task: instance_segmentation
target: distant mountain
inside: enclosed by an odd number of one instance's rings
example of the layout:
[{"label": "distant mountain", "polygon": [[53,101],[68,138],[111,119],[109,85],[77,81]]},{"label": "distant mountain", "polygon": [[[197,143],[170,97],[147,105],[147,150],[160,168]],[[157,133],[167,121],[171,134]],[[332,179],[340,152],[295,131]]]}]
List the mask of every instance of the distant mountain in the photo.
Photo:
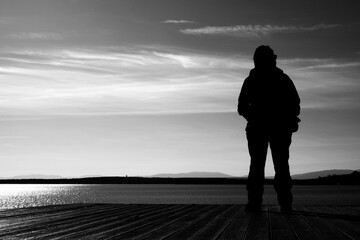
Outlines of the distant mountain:
[{"label": "distant mountain", "polygon": [[30,175],[20,175],[11,177],[1,178],[2,179],[58,179],[65,178],[59,175],[53,175],[37,174],[32,174]]},{"label": "distant mountain", "polygon": [[[163,173],[150,176],[150,177],[171,178],[234,178],[234,176],[218,172],[190,172],[186,173]],[[310,172],[301,174],[296,174],[291,176],[293,177],[291,178],[300,180],[305,179],[315,179],[319,177],[324,177],[332,175],[341,175],[350,174],[355,171],[360,171],[360,170],[340,169],[333,169],[331,170],[327,170]],[[242,177],[243,178],[247,178],[247,175]],[[274,177],[268,177],[267,178],[271,179]]]},{"label": "distant mountain", "polygon": [[[164,173],[153,175],[147,177],[162,178],[240,178],[236,177],[230,175],[218,172],[189,172],[187,173]],[[344,175],[353,173],[355,171],[360,171],[360,169],[356,170],[344,169],[334,169],[330,170],[327,170],[310,172],[301,174],[291,175],[294,180],[312,179],[316,179],[319,177],[326,177],[332,175]],[[68,178],[66,179],[74,178],[78,179],[79,178],[100,178],[104,176],[98,175],[86,175],[78,177],[64,177],[60,175],[33,174],[29,175],[21,175],[10,177],[0,177],[0,179],[61,179]],[[272,179],[274,177],[267,177],[268,179]],[[247,178],[247,176],[243,176],[242,178]]]},{"label": "distant mountain", "polygon": [[73,177],[76,178],[96,178],[105,177],[102,175],[85,175],[78,177]]},{"label": "distant mountain", "polygon": [[311,172],[302,174],[298,174],[292,175],[292,178],[301,180],[302,179],[315,179],[319,177],[324,177],[332,175],[341,175],[350,174],[355,171],[360,171],[358,170],[340,169],[333,169],[331,170],[327,170]]},{"label": "distant mountain", "polygon": [[189,172],[187,173],[166,173],[158,174],[150,176],[151,177],[170,178],[233,178],[233,176],[218,172]]}]

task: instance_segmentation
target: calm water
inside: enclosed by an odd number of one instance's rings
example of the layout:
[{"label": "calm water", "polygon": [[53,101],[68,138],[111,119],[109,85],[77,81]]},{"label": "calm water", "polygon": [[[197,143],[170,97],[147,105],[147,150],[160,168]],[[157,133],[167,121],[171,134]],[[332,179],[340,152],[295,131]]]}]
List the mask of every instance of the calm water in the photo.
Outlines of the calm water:
[{"label": "calm water", "polygon": [[[177,203],[188,204],[192,203],[201,204],[245,204],[247,199],[245,186],[241,185],[142,185],[138,184],[100,185],[90,185],[66,184],[62,185],[54,184],[0,184],[0,209],[16,208],[54,204],[85,203],[149,203],[156,204],[163,203],[172,204]],[[293,186],[294,200],[294,204],[320,205],[325,204],[348,205],[359,205],[360,201],[360,186]],[[264,201],[265,204],[276,204],[276,196],[272,186],[265,186]]]}]

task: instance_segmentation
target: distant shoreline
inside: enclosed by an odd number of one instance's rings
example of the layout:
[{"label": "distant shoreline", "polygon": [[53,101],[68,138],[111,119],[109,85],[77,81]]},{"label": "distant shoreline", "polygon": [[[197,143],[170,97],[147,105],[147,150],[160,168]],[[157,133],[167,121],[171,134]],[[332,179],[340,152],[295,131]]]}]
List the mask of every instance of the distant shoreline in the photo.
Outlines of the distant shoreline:
[{"label": "distant shoreline", "polygon": [[[246,184],[247,178],[171,178],[149,177],[89,177],[87,178],[73,178],[51,179],[0,179],[0,184],[189,184],[212,185],[242,185]],[[360,185],[360,173],[354,173],[356,174],[338,175],[334,175],[326,177],[321,177],[314,179],[306,179],[302,180],[298,179],[293,180],[293,185],[340,185],[349,186],[353,185],[357,186]],[[273,184],[274,180],[272,179],[265,179],[265,184]]]},{"label": "distant shoreline", "polygon": [[72,178],[50,179],[1,179],[0,184],[211,184],[209,185],[216,184],[246,184],[246,178],[173,178],[151,177],[90,177],[88,178]]}]

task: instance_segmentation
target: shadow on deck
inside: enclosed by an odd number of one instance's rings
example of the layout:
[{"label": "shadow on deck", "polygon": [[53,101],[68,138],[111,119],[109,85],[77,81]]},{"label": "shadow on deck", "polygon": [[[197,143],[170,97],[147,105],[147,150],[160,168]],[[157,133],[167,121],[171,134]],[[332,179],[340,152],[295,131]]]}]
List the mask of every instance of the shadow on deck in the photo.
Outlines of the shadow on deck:
[{"label": "shadow on deck", "polygon": [[68,205],[57,205],[19,209],[0,210],[0,239],[151,239],[203,239],[207,240],[214,239],[275,239],[309,239],[313,240],[320,239],[345,239],[349,240],[360,239],[360,206],[294,206],[294,211],[290,213],[282,213],[277,206],[264,206],[262,212],[256,213],[244,212],[244,205],[196,205],[174,204],[72,204]]}]

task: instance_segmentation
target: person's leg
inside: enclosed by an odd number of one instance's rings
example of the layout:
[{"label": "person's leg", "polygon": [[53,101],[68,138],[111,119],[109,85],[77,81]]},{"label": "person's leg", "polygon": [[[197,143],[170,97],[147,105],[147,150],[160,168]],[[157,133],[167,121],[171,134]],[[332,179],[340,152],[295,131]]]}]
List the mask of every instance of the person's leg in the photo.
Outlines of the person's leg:
[{"label": "person's leg", "polygon": [[265,133],[260,131],[248,130],[247,133],[248,146],[250,158],[250,168],[247,183],[248,199],[248,203],[247,207],[256,209],[261,207],[262,201],[262,197],[264,189],[263,187],[264,181],[264,171],[266,159],[268,145],[268,141]]},{"label": "person's leg", "polygon": [[271,135],[270,142],[270,146],[275,170],[275,174],[274,185],[276,192],[277,192],[278,202],[281,207],[281,209],[286,211],[291,209],[292,202],[293,198],[291,191],[292,183],[289,167],[289,149],[291,142],[292,132],[277,132]]}]

